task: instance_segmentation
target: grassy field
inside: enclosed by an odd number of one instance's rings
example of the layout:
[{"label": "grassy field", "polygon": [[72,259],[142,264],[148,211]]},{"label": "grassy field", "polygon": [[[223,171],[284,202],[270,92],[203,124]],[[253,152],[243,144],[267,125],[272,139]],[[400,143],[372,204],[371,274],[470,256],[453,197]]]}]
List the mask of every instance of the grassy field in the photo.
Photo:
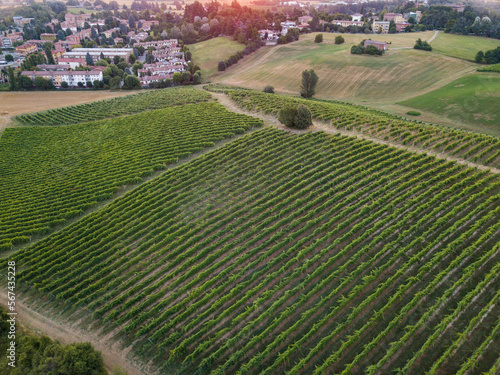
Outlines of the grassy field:
[{"label": "grassy field", "polygon": [[498,176],[353,137],[315,133],[296,134],[266,127],[169,171],[82,220],[9,258],[17,263],[16,276],[32,287],[33,295],[38,301],[55,299],[54,306],[105,329],[107,337],[121,337],[136,355],[160,365],[162,374],[370,374],[454,374],[474,367],[479,371],[488,371],[499,358],[494,342],[498,335],[500,259],[499,244],[500,184]]},{"label": "grassy field", "polygon": [[450,34],[439,32],[438,36],[430,43],[433,48],[433,53],[438,53],[453,57],[474,61],[476,55],[479,50],[485,51],[493,49],[500,46],[500,41],[497,39],[481,37]]},{"label": "grassy field", "polygon": [[475,73],[458,79],[436,90],[414,98],[398,103],[402,105],[435,113],[473,125],[477,130],[500,136],[500,75],[493,73]]},{"label": "grassy field", "polygon": [[204,81],[208,80],[213,76],[218,73],[217,69],[217,65],[219,61],[228,59],[232,55],[239,51],[243,50],[245,46],[225,37],[219,37],[191,45],[188,46],[193,56],[193,61],[200,66],[202,73],[202,77]]},{"label": "grassy field", "polygon": [[313,42],[314,34],[305,35],[300,41],[286,45],[263,48],[229,69],[217,78],[220,82],[249,88],[260,89],[269,84],[281,92],[295,94],[299,92],[301,73],[304,69],[314,69],[320,78],[316,92],[317,97],[337,99],[351,99],[373,101],[388,101],[415,96],[416,93],[444,84],[473,70],[473,64],[464,61],[413,49],[412,47],[417,37],[429,38],[434,32],[425,32],[420,34],[376,35],[370,36],[374,39],[392,42],[388,53],[382,57],[352,55],[349,50],[353,44],[358,44],[366,35],[344,35],[346,43],[342,45],[333,45],[334,34],[325,34],[325,43],[317,44]]}]

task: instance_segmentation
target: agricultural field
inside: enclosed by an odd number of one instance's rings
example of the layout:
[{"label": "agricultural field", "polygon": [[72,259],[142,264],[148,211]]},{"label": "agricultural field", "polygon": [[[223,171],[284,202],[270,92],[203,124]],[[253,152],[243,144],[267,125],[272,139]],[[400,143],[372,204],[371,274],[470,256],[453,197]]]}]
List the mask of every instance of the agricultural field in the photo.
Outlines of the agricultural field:
[{"label": "agricultural field", "polygon": [[310,108],[313,118],[326,122],[330,126],[340,130],[356,131],[377,139],[411,147],[417,147],[472,161],[487,166],[500,168],[500,141],[497,137],[436,126],[414,121],[410,121],[379,111],[347,103],[319,100],[307,100],[249,90],[240,90],[220,85],[208,85],[205,89],[217,92],[224,92],[241,107],[247,110],[275,114],[287,104],[304,104]]},{"label": "agricultural field", "polygon": [[474,61],[477,52],[481,50],[485,52],[488,50],[494,49],[500,45],[500,41],[496,39],[483,37],[470,36],[466,36],[439,32],[438,36],[430,43],[433,49],[432,53],[437,53],[457,58]]},{"label": "agricultural field", "polygon": [[[80,215],[100,202],[112,198],[114,194],[128,184],[136,184],[157,171],[166,169],[170,165],[198,151],[214,146],[216,142],[244,132],[253,127],[261,126],[261,120],[227,111],[221,104],[211,102],[173,107],[105,120],[62,126],[45,127],[40,126],[7,128],[0,138],[0,249],[4,251],[17,244],[31,241],[33,236],[50,233],[56,225],[64,223],[69,219]],[[210,94],[198,90],[200,94],[193,94],[191,100],[204,99]],[[182,97],[182,91],[176,91]]]},{"label": "agricultural field", "polygon": [[217,76],[217,82],[261,90],[268,84],[272,85],[278,92],[298,94],[301,80],[301,71],[313,68],[320,78],[316,91],[316,97],[332,99],[373,102],[392,102],[415,96],[422,92],[436,88],[477,69],[476,65],[463,60],[446,57],[440,54],[414,50],[413,45],[418,37],[425,39],[432,37],[432,32],[392,35],[369,35],[374,40],[384,40],[392,43],[385,56],[354,55],[350,53],[351,46],[360,42],[369,36],[363,35],[343,35],[347,43],[337,46],[333,42],[334,37],[340,35],[324,33],[325,42],[319,44],[313,42],[313,34],[306,35],[296,42],[274,47],[264,47]]},{"label": "agricultural field", "polygon": [[216,37],[218,38],[213,38],[206,41],[193,44],[189,46],[194,63],[200,66],[202,74],[202,78],[206,81],[211,79],[214,75],[218,73],[218,62],[222,60],[226,60],[231,56],[245,48],[245,45],[240,44],[227,37]]},{"label": "agricultural field", "polygon": [[132,345],[132,352],[146,360],[153,360],[165,374],[353,374],[494,374],[499,363],[500,265],[500,175],[352,137],[315,132],[297,134],[266,127],[239,138],[158,176],[94,213],[27,248],[21,249],[10,258],[18,265],[17,277],[24,283],[23,293],[53,298],[56,308],[79,318],[87,316],[100,328]]},{"label": "agricultural field", "polygon": [[473,124],[477,130],[500,136],[500,97],[500,76],[496,73],[475,73],[456,80],[438,89],[420,96],[398,103],[402,105],[414,108],[439,114],[456,120]]},{"label": "agricultural field", "polygon": [[165,107],[210,100],[210,95],[191,87],[186,88],[175,88],[164,90],[154,90],[124,97],[120,97],[102,101],[97,101],[89,103],[44,111],[30,114],[24,114],[14,117],[14,121],[23,125],[64,125],[91,121],[136,113],[149,110],[160,109]]}]

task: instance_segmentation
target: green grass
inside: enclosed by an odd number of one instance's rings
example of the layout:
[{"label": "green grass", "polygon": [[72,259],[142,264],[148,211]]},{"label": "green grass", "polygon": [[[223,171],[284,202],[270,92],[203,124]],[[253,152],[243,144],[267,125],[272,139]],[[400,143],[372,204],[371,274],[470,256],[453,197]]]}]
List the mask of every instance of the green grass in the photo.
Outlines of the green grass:
[{"label": "green grass", "polygon": [[498,104],[500,101],[500,76],[494,73],[489,74],[481,73],[474,73],[456,80],[438,89],[420,96],[397,103],[402,105],[434,113],[469,124],[475,125],[478,131],[486,132],[500,137],[500,107]]},{"label": "green grass", "polygon": [[399,99],[413,96],[418,91],[427,89],[436,84],[445,83],[472,70],[472,64],[458,59],[450,59],[441,55],[412,49],[416,35],[402,35],[402,37],[385,35],[369,36],[375,39],[394,41],[385,56],[351,55],[350,50],[351,46],[360,42],[367,35],[343,35],[347,43],[340,45],[333,44],[333,34],[325,34],[325,42],[318,44],[313,42],[313,35],[307,35],[303,40],[282,46],[262,48],[249,58],[230,68],[218,79],[224,83],[261,90],[268,84],[274,86],[276,90],[286,93],[298,94],[301,81],[301,72],[305,69],[314,69],[320,78],[316,91],[316,97],[339,99],[353,99],[384,100]]},{"label": "green grass", "polygon": [[194,62],[199,65],[202,71],[202,77],[205,82],[218,72],[217,67],[219,61],[228,59],[232,55],[239,51],[243,51],[245,46],[225,37],[218,37],[206,41],[197,43],[189,46],[189,48],[192,53]]},{"label": "green grass", "polygon": [[495,48],[500,45],[500,41],[496,39],[481,37],[450,34],[440,32],[436,38],[430,43],[433,48],[433,53],[437,53],[453,57],[474,61],[477,52],[481,50],[484,52]]}]

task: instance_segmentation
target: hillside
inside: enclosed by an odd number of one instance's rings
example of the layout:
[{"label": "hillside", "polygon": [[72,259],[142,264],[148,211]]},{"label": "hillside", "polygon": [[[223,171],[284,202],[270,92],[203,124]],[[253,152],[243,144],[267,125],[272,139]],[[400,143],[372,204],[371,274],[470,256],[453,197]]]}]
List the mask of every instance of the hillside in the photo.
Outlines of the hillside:
[{"label": "hillside", "polygon": [[485,52],[488,50],[494,49],[500,45],[500,41],[497,39],[482,37],[457,35],[440,32],[436,38],[431,43],[434,52],[453,57],[474,61],[477,52],[481,50]]},{"label": "hillside", "polygon": [[450,156],[455,159],[468,160],[479,164],[480,169],[486,166],[500,168],[500,141],[497,137],[447,128],[435,125],[426,124],[419,121],[409,121],[397,116],[390,115],[384,112],[346,103],[322,100],[308,100],[272,94],[251,90],[240,90],[219,85],[208,85],[205,89],[217,92],[224,92],[240,107],[253,112],[261,112],[276,115],[281,108],[288,104],[302,104],[310,108],[313,118],[323,122],[323,128],[350,132],[354,137],[358,134],[365,135],[371,139],[403,146],[410,149],[418,149],[433,153],[437,152],[443,158]]},{"label": "hillside", "polygon": [[382,57],[351,55],[350,50],[351,46],[360,42],[367,35],[343,35],[346,40],[345,44],[335,45],[333,41],[338,34],[324,34],[325,42],[318,44],[313,42],[314,33],[306,35],[297,42],[273,47],[264,47],[218,76],[217,80],[223,83],[262,90],[265,85],[270,84],[278,91],[295,94],[299,92],[301,73],[304,69],[314,69],[320,78],[316,91],[318,97],[335,99],[364,100],[368,102],[392,101],[412,97],[425,90],[439,86],[474,70],[474,65],[463,60],[455,59],[439,54],[413,50],[413,45],[418,37],[425,39],[430,38],[433,32],[421,33],[386,35],[369,35],[372,39],[392,42],[388,53]]},{"label": "hillside", "polygon": [[401,374],[456,373],[473,367],[479,371],[490,370],[499,356],[493,343],[498,333],[499,234],[499,203],[500,183],[498,176],[430,157],[344,136],[332,136],[319,132],[300,135],[266,128],[243,137],[186,164],[170,170],[94,214],[20,252],[12,258],[20,266],[18,277],[78,315],[89,309],[93,321],[134,344],[133,351],[145,359],[154,358],[166,373],[292,373],[393,373],[397,368]]},{"label": "hillside", "polygon": [[206,41],[193,44],[188,46],[192,54],[192,58],[194,63],[200,66],[202,73],[202,77],[204,81],[210,80],[215,75],[218,73],[217,67],[219,61],[226,60],[237,52],[242,51],[246,47],[226,37],[216,37],[218,38],[213,38]]},{"label": "hillside", "polygon": [[469,130],[476,130],[495,135],[500,137],[500,76],[496,73],[475,73],[456,80],[438,89],[417,97],[398,103],[402,105],[442,115],[458,121],[468,123],[474,125],[465,127]]},{"label": "hillside", "polygon": [[[81,215],[87,210],[96,206],[98,202],[112,198],[117,192],[124,189],[126,185],[140,183],[145,178],[198,151],[215,146],[215,142],[244,132],[252,127],[259,127],[261,122],[253,118],[229,112],[218,103],[200,103],[124,116],[108,120],[54,127],[19,127],[6,129],[0,139],[0,197],[0,251],[10,250],[13,245],[31,241],[33,236],[50,233],[56,225],[65,223],[68,219]],[[202,94],[209,95],[198,90]]]}]

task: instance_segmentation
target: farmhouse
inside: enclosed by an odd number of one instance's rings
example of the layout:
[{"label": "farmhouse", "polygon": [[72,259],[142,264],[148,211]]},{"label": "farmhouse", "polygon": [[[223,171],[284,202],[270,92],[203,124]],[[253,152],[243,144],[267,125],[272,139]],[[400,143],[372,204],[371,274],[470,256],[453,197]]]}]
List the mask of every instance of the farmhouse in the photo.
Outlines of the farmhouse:
[{"label": "farmhouse", "polygon": [[366,47],[370,45],[376,47],[377,49],[386,51],[388,49],[389,45],[387,42],[376,41],[369,39],[368,39],[364,41],[364,47]]}]

